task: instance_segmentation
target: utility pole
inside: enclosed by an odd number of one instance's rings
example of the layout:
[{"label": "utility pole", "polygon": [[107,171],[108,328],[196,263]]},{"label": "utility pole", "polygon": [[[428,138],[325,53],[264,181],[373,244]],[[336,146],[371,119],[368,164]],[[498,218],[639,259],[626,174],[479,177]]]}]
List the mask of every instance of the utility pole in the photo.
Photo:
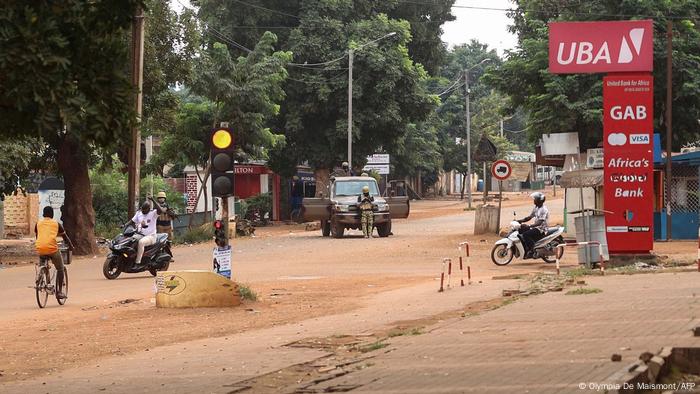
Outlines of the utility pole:
[{"label": "utility pole", "polygon": [[139,198],[140,156],[141,137],[140,128],[142,110],[142,93],[143,71],[144,33],[144,24],[145,22],[143,8],[139,6],[133,19],[132,34],[132,86],[136,89],[135,104],[136,121],[131,128],[131,146],[129,150],[128,181],[128,216],[132,218],[135,213]]},{"label": "utility pole", "polygon": [[467,160],[467,177],[466,184],[468,199],[468,209],[472,208],[471,174],[471,133],[470,126],[471,128],[470,117],[470,101],[469,82],[468,78],[469,70],[465,69],[464,72],[465,81],[466,119],[467,134],[466,138]]},{"label": "utility pole", "polygon": [[666,108],[665,118],[666,126],[666,166],[665,170],[666,174],[665,188],[666,208],[666,240],[670,241],[672,237],[671,207],[670,202],[672,183],[672,94],[672,40],[673,36],[672,27],[672,22],[670,19],[667,23],[667,77]]},{"label": "utility pole", "polygon": [[350,48],[348,52],[349,58],[348,62],[349,67],[348,80],[348,124],[347,128],[348,140],[348,157],[347,159],[350,171],[352,171],[352,134],[353,112],[352,106],[353,96],[353,70],[354,50]]}]

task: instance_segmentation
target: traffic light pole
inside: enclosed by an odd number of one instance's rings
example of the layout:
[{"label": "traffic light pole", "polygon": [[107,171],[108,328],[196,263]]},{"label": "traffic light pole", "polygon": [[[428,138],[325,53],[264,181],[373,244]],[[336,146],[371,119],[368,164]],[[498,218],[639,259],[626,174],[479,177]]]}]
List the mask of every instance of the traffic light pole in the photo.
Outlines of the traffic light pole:
[{"label": "traffic light pole", "polygon": [[223,197],[221,202],[222,212],[221,219],[223,223],[223,227],[225,235],[225,246],[228,246],[230,244],[229,239],[230,241],[229,224],[229,201],[228,197]]}]

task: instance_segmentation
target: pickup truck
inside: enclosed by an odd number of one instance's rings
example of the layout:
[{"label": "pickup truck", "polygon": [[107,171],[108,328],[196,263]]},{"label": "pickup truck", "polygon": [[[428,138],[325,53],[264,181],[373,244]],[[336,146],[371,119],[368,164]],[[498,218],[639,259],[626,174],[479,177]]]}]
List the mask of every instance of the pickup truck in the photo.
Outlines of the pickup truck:
[{"label": "pickup truck", "polygon": [[357,200],[364,186],[368,186],[371,194],[374,198],[374,225],[380,237],[388,237],[392,232],[392,219],[407,218],[410,212],[410,205],[408,196],[382,197],[379,192],[379,188],[375,179],[371,177],[359,177],[351,176],[332,178],[328,193],[316,198],[304,198],[302,208],[302,214],[305,221],[320,221],[322,234],[325,238],[331,235],[335,238],[342,238],[346,229],[360,229],[361,221]]}]

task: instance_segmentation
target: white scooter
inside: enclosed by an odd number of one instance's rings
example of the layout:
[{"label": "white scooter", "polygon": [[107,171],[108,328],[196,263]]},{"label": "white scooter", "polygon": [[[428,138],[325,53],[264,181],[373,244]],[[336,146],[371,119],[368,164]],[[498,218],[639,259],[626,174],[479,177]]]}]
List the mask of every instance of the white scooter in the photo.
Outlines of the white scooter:
[{"label": "white scooter", "polygon": [[[514,257],[520,257],[525,255],[525,249],[520,235],[530,227],[513,220],[510,225],[511,229],[510,233],[504,238],[496,242],[491,253],[491,257],[494,264],[501,266],[509,264]],[[532,254],[533,259],[541,258],[547,263],[555,263],[558,256],[560,259],[563,252],[563,248],[557,248],[557,245],[565,243],[562,235],[564,231],[563,227],[557,226],[549,229],[545,236],[534,245],[534,250]]]}]

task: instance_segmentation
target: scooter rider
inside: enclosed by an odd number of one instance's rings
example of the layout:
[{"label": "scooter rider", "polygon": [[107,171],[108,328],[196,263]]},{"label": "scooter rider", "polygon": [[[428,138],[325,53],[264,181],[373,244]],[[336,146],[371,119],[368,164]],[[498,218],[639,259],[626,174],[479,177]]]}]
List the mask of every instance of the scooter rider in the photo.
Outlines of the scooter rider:
[{"label": "scooter rider", "polygon": [[156,224],[158,215],[156,210],[151,208],[150,202],[146,201],[142,204],[140,209],[130,221],[135,226],[140,226],[143,237],[139,240],[137,254],[135,262],[137,265],[141,263],[142,256],[146,247],[155,244],[156,240]]},{"label": "scooter rider", "polygon": [[532,257],[533,249],[535,243],[544,237],[548,229],[548,224],[549,212],[547,208],[544,204],[546,198],[544,194],[540,192],[535,192],[530,195],[535,206],[530,215],[517,221],[520,223],[525,223],[534,218],[535,222],[530,226],[528,230],[522,233],[523,243],[526,249],[525,259]]}]

